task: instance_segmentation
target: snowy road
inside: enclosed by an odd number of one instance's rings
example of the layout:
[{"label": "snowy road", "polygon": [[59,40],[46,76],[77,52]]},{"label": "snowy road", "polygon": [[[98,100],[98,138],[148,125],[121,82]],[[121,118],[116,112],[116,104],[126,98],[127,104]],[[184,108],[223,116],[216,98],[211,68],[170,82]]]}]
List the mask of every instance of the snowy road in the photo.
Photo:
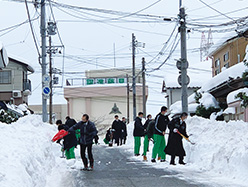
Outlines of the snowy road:
[{"label": "snowy road", "polygon": [[[64,187],[68,186],[79,187],[84,187],[82,186],[90,187],[113,186],[144,187],[157,186],[180,187],[186,187],[205,186],[202,184],[197,184],[190,181],[184,181],[179,179],[175,177],[176,173],[169,171],[165,171],[161,169],[157,169],[150,167],[139,161],[130,160],[130,153],[125,152],[123,149],[104,147],[106,146],[94,146],[93,148],[95,160],[95,168],[93,172],[85,171],[81,171],[77,169],[72,169],[68,175],[63,179],[62,183]],[[168,163],[164,164],[167,165]]]}]

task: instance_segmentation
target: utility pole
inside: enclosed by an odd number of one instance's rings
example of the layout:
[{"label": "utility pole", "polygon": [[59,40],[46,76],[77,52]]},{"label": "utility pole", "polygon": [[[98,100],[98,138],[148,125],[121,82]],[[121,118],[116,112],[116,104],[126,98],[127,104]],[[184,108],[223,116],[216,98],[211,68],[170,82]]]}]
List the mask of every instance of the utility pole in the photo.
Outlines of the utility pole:
[{"label": "utility pole", "polygon": [[49,69],[50,83],[49,87],[50,87],[49,104],[49,122],[50,124],[54,123],[52,121],[52,99],[53,95],[52,90],[53,85],[52,72],[52,51],[51,40],[51,36],[49,36]]},{"label": "utility pole", "polygon": [[186,40],[186,20],[185,18],[186,16],[184,7],[182,7],[182,0],[180,0],[179,6],[180,4],[179,11],[179,17],[180,25],[179,29],[181,37],[181,76],[182,95],[182,112],[184,112],[188,113],[188,99],[187,86],[189,83],[189,78],[187,74],[188,63],[187,59]]},{"label": "utility pole", "polygon": [[46,74],[46,15],[45,4],[45,0],[41,0],[41,17],[40,21],[41,21],[40,25],[41,43],[41,55],[42,61],[41,65],[42,69],[42,116],[43,122],[47,122],[47,100],[44,94],[43,95],[43,90],[45,86],[45,82],[44,82],[43,78]]},{"label": "utility pole", "polygon": [[114,67],[116,67],[116,62],[115,49],[115,43],[113,44],[113,48],[114,52],[113,50],[114,54]]},{"label": "utility pole", "polygon": [[133,120],[134,120],[137,114],[136,113],[136,84],[135,69],[135,56],[136,40],[134,35],[132,32],[132,84],[133,100]]},{"label": "utility pole", "polygon": [[145,59],[143,56],[142,61],[142,78],[143,88],[142,86],[143,90],[143,95],[142,93],[143,97],[143,111],[145,118],[146,116],[146,92],[145,77]]},{"label": "utility pole", "polygon": [[130,92],[129,85],[129,78],[128,74],[126,74],[127,84],[127,123],[129,123],[130,116],[129,115],[130,111],[128,110],[130,110],[129,105],[129,90]]}]

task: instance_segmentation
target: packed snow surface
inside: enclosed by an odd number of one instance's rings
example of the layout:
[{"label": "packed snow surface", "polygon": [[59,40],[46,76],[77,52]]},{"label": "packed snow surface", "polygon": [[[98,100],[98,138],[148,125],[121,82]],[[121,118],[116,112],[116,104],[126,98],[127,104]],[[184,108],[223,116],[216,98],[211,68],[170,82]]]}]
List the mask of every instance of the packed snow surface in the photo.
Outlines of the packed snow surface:
[{"label": "packed snow surface", "polygon": [[[184,160],[188,163],[184,166],[180,165],[173,166],[169,165],[170,156],[166,156],[167,162],[163,163],[158,162],[154,164],[150,162],[153,144],[150,141],[150,152],[148,152],[148,160],[147,164],[151,167],[161,168],[170,171],[176,171],[179,173],[173,177],[209,184],[212,186],[227,186],[232,187],[247,186],[248,166],[247,162],[248,158],[248,138],[247,134],[248,130],[248,124],[241,121],[232,121],[228,123],[206,119],[198,117],[187,118],[187,131],[190,136],[190,141],[197,143],[193,146],[188,142],[184,141],[184,145],[187,155]],[[1,145],[0,164],[0,187],[52,187],[59,187],[63,177],[68,175],[70,168],[80,169],[82,165],[79,154],[79,149],[76,149],[76,160],[67,160],[60,158],[61,153],[59,145],[51,142],[51,138],[57,133],[57,126],[43,123],[40,116],[33,115],[29,115],[19,119],[18,121],[9,125],[0,122],[1,135],[0,138]],[[133,153],[134,142],[133,135],[133,122],[127,125],[128,130],[128,137],[127,144],[118,148]],[[142,161],[142,157],[136,157],[132,156],[133,160]],[[143,139],[140,153],[143,154]],[[166,135],[166,143],[168,136]],[[116,148],[115,144],[113,148]]]}]

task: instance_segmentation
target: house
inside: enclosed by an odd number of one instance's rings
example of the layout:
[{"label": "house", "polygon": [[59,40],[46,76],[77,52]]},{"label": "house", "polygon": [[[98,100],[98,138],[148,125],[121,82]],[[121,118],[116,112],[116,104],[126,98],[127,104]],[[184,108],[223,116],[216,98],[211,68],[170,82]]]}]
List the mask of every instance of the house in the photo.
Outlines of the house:
[{"label": "house", "polygon": [[[68,105],[68,115],[72,117],[77,120],[81,119],[82,114],[86,113],[89,114],[90,118],[97,123],[98,128],[100,124],[103,128],[109,127],[114,119],[114,115],[129,117],[130,121],[133,120],[133,99],[131,90],[130,90],[132,82],[132,69],[105,69],[101,70],[89,70],[85,72],[86,78],[75,78],[66,80],[67,85],[64,89],[64,96],[67,101]],[[136,109],[137,113],[142,110],[142,95],[143,97],[142,88],[142,78],[140,72],[140,70],[136,70]],[[148,95],[148,88],[146,85],[146,99]],[[128,108],[130,109],[128,113]]]},{"label": "house", "polygon": [[28,78],[28,74],[34,73],[34,69],[29,65],[23,61],[22,60],[18,60],[14,58],[9,57],[9,61],[8,65],[4,68],[0,69],[0,101],[3,101],[17,105],[24,103],[28,104],[28,97],[31,93],[31,82]]},{"label": "house", "polygon": [[215,76],[221,72],[225,69],[230,67],[238,63],[243,61],[245,56],[245,50],[248,43],[248,29],[237,34],[236,32],[232,32],[219,41],[219,45],[215,46],[212,47],[209,56],[212,60],[212,76]]}]

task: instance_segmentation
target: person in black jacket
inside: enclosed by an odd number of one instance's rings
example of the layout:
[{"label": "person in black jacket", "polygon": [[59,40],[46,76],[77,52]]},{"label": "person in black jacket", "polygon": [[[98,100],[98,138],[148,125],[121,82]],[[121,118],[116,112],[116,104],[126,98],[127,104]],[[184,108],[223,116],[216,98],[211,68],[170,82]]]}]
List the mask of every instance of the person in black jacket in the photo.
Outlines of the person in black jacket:
[{"label": "person in black jacket", "polygon": [[134,127],[133,135],[134,137],[134,152],[135,156],[139,156],[141,154],[139,154],[141,143],[141,137],[144,136],[144,128],[142,124],[143,113],[141,112],[139,112],[138,115],[139,116],[135,118]]},{"label": "person in black jacket", "polygon": [[144,125],[144,137],[145,135],[144,140],[144,141],[143,145],[144,143],[143,152],[143,160],[146,161],[147,161],[147,159],[146,154],[148,150],[149,152],[149,141],[147,133],[148,129],[148,124],[152,121],[152,117],[150,113],[148,116],[147,114],[147,119]]},{"label": "person in black jacket", "polygon": [[115,115],[115,119],[112,124],[112,129],[114,129],[114,135],[115,143],[118,145],[116,146],[122,145],[121,136],[122,138],[122,123],[119,119],[119,116],[117,115]]},{"label": "person in black jacket", "polygon": [[66,119],[65,125],[69,127],[69,128],[76,124],[77,122],[73,119],[68,116],[64,119]]},{"label": "person in black jacket", "polygon": [[[82,117],[82,121],[72,126],[69,130],[69,132],[75,132],[75,130],[80,129],[80,135],[81,133],[80,140],[80,151],[82,160],[84,165],[84,169],[82,170],[89,170],[89,171],[93,170],[93,166],[94,162],[92,151],[92,146],[94,137],[96,136],[98,131],[97,131],[94,123],[89,120],[89,116],[86,114],[85,113]],[[88,169],[88,160],[85,155],[86,148],[87,148],[88,156],[90,164],[90,166]]]},{"label": "person in black jacket", "polygon": [[178,131],[183,135],[188,138],[189,137],[186,132],[186,125],[185,121],[187,118],[188,114],[184,112],[180,116],[180,118],[175,118],[170,122],[168,128],[169,126],[170,131],[168,140],[168,144],[165,149],[165,153],[171,155],[171,159],[170,163],[171,165],[175,165],[175,156],[179,156],[179,164],[185,165],[184,161],[183,160],[186,155],[185,151],[183,147],[182,136],[176,132]]},{"label": "person in black jacket", "polygon": [[[70,133],[63,138],[64,139],[63,144],[63,151],[65,151],[65,155],[67,159],[75,159],[75,155],[74,150],[77,145],[77,139],[75,135],[75,131],[74,133]],[[64,125],[61,120],[57,120],[56,123],[58,125],[58,129],[59,131],[63,129],[67,131],[69,130],[68,126]],[[56,142],[60,144],[60,143],[61,139]]]},{"label": "person in black jacket", "polygon": [[122,122],[121,120],[122,124],[122,130],[121,143],[125,144],[126,143],[127,131],[126,122],[126,118],[124,117],[122,117]]},{"label": "person in black jacket", "polygon": [[165,115],[167,111],[167,107],[163,106],[162,108],[161,106],[161,111],[155,118],[155,123],[154,140],[154,145],[152,153],[152,162],[156,162],[155,158],[156,160],[157,155],[158,155],[162,156],[157,158],[161,160],[161,162],[165,162],[165,156],[166,156],[164,151],[165,145],[165,139],[164,134],[165,136],[166,127],[168,126],[169,120],[168,116],[166,115]]}]

